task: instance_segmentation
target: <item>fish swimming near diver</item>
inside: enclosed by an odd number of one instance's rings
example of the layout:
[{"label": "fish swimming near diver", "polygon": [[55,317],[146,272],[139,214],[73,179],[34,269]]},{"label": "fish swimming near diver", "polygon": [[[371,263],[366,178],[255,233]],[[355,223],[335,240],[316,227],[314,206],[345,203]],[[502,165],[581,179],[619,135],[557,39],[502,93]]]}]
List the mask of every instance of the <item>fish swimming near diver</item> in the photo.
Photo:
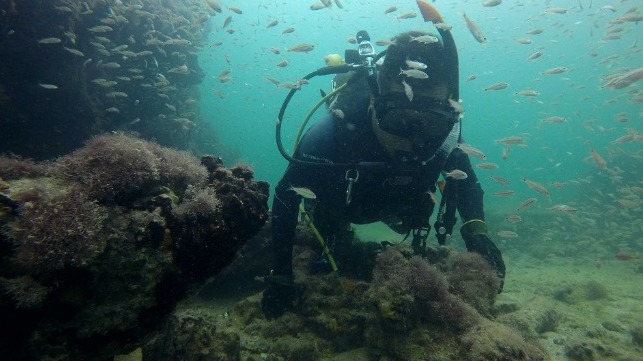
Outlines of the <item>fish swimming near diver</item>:
[{"label": "fish swimming near diver", "polygon": [[485,36],[476,23],[472,20],[464,13],[463,12],[463,17],[466,23],[467,27],[476,40],[480,43],[485,43],[487,40],[486,36]]}]

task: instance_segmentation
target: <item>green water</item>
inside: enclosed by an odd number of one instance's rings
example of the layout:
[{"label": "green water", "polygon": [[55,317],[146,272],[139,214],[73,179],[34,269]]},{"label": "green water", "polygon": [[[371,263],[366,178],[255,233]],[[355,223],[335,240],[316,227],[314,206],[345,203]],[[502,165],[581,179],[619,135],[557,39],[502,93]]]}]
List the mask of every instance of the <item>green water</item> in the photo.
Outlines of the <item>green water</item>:
[{"label": "green water", "polygon": [[[499,164],[496,170],[475,169],[485,190],[486,208],[512,211],[527,197],[540,198],[539,207],[575,202],[584,194],[577,186],[594,182],[594,176],[601,172],[590,156],[590,143],[606,160],[609,168],[615,155],[641,152],[640,142],[614,145],[612,141],[625,134],[628,127],[640,130],[641,104],[629,99],[640,96],[640,84],[618,90],[601,88],[604,76],[621,72],[625,68],[642,66],[640,26],[632,22],[610,25],[610,21],[622,16],[635,2],[616,4],[616,13],[603,6],[612,5],[613,1],[562,0],[550,1],[506,1],[495,7],[483,7],[480,1],[438,1],[434,3],[452,29],[459,50],[460,62],[461,95],[466,113],[463,123],[464,139],[487,154],[487,161]],[[403,31],[414,30],[436,31],[431,24],[423,22],[414,1],[397,2],[397,12],[383,14],[392,3],[388,1],[346,1],[343,9],[309,10],[310,2],[257,3],[253,1],[238,1],[233,5],[243,9],[243,15],[232,14],[233,22],[225,29],[221,28],[226,14],[212,18],[215,28],[208,42],[222,41],[220,46],[204,48],[199,58],[207,76],[202,85],[202,115],[216,127],[224,145],[234,150],[235,159],[226,159],[226,163],[245,162],[255,169],[257,178],[268,180],[274,187],[286,166],[275,145],[274,130],[277,113],[288,90],[277,88],[266,80],[267,76],[283,81],[294,81],[324,65],[323,58],[328,53],[343,53],[345,49],[356,48],[346,40],[360,30],[368,30],[372,40],[388,39]],[[319,89],[330,90],[330,76],[314,79],[294,96],[285,118],[283,143],[289,150],[296,131],[307,112],[319,98]],[[469,32],[462,17],[463,11],[478,24],[488,39],[485,44],[479,44]],[[493,141],[508,136],[525,137],[525,144],[505,149],[507,160],[501,159],[504,146]],[[523,177],[548,186],[551,198],[542,197],[521,181]],[[299,43],[313,43],[317,47],[309,53],[285,52],[286,48]],[[490,194],[501,189],[513,189],[517,194],[509,198],[494,197]],[[485,91],[485,87],[498,82],[509,82],[507,90]],[[230,69],[232,81],[222,84],[215,78],[225,69]],[[563,116],[567,121],[558,125],[541,121],[550,116]],[[527,89],[540,91],[538,97],[524,97],[513,93]],[[564,66],[568,70],[560,74],[542,75],[543,70]],[[511,186],[500,186],[489,175],[500,176],[510,181]],[[618,26],[620,39],[608,40],[602,39]],[[417,18],[400,20],[395,17],[408,12],[418,12]],[[566,14],[546,12],[551,7],[568,7]],[[538,51],[544,53],[540,58],[529,61],[527,56]],[[515,39],[525,37],[532,39],[532,44],[519,44]],[[544,29],[541,34],[529,35],[525,33],[536,28]],[[551,182],[565,182],[566,186],[559,189],[551,186]],[[289,62],[287,67],[276,67],[282,59]],[[267,29],[268,22],[279,20],[278,25]],[[288,27],[294,27],[294,33],[281,34]],[[269,50],[273,47],[282,50],[278,56]],[[474,81],[464,80],[472,74],[478,75]],[[220,91],[226,98],[220,99],[213,90]],[[322,109],[312,119],[322,117]]]}]

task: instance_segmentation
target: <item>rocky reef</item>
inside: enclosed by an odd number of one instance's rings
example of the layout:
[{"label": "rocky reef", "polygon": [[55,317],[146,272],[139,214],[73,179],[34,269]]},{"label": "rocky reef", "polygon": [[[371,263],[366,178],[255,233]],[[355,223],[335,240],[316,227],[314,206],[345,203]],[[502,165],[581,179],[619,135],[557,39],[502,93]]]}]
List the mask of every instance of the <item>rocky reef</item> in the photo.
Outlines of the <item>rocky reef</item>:
[{"label": "rocky reef", "polygon": [[[285,360],[367,360],[371,361],[468,360],[550,360],[549,355],[538,342],[538,336],[499,321],[498,312],[510,313],[516,310],[498,310],[494,304],[499,284],[495,274],[483,259],[477,255],[443,247],[430,250],[430,262],[413,254],[409,247],[398,245],[386,248],[374,247],[373,243],[355,243],[355,253],[361,256],[353,262],[374,264],[368,277],[358,277],[346,268],[342,274],[312,275],[310,264],[319,257],[316,241],[304,227],[298,229],[294,265],[300,295],[296,309],[275,320],[265,320],[260,307],[261,294],[250,295],[231,305],[223,306],[209,301],[189,302],[179,307],[161,333],[142,349],[143,360],[204,360],[280,361]],[[240,283],[249,270],[259,270],[266,259],[259,256],[238,258],[224,273]],[[258,233],[241,253],[257,254],[265,243],[265,235]],[[211,290],[202,296],[216,299],[220,295]]]},{"label": "rocky reef", "polygon": [[0,352],[13,355],[13,360],[107,360],[118,354],[126,353],[146,343],[146,339],[162,326],[178,302],[198,289],[206,280],[231,262],[240,247],[262,227],[268,216],[267,202],[269,189],[268,183],[254,180],[252,170],[243,164],[228,170],[218,157],[206,156],[200,161],[188,153],[172,150],[125,134],[110,134],[93,138],[82,148],[51,163],[38,163],[18,158],[0,157],[0,317],[8,332],[0,341]]}]

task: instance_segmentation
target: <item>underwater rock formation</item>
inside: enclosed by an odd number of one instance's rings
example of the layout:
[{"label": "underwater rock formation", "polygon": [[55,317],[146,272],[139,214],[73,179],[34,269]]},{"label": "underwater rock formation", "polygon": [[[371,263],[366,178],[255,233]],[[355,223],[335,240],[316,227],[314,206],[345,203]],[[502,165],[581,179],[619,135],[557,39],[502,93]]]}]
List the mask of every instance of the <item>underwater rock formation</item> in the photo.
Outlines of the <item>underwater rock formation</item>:
[{"label": "underwater rock formation", "polygon": [[[325,275],[309,275],[309,264],[319,256],[311,236],[303,229],[298,229],[295,274],[300,296],[295,311],[271,321],[265,320],[260,307],[261,293],[244,298],[228,309],[217,309],[205,303],[187,304],[174,314],[174,318],[159,336],[143,350],[144,360],[153,360],[155,355],[163,354],[168,360],[188,360],[223,359],[221,353],[228,349],[227,360],[255,360],[396,360],[400,361],[471,360],[548,360],[549,356],[534,338],[527,338],[514,328],[491,319],[488,313],[495,299],[499,285],[492,270],[480,256],[442,249],[435,252],[436,263],[430,263],[401,246],[390,247],[364,258],[375,258],[372,278],[358,279],[333,273]],[[202,326],[179,327],[179,321],[189,316],[192,324]],[[356,242],[353,247],[373,250],[372,244]],[[461,290],[468,287],[477,288],[477,292]],[[225,335],[239,335],[239,339],[232,340]],[[257,246],[263,242],[252,239]],[[188,344],[186,339],[197,340]],[[204,330],[211,330],[206,337]]]},{"label": "underwater rock formation", "polygon": [[197,55],[212,28],[209,19],[215,12],[204,2],[151,0],[123,1],[89,0],[84,1],[12,0],[0,2],[0,88],[0,153],[10,152],[37,159],[46,159],[68,153],[81,146],[91,136],[109,131],[128,131],[166,146],[187,149],[195,146],[195,134],[211,140],[216,138],[215,132],[199,115],[199,84],[204,77]]},{"label": "underwater rock formation", "polygon": [[0,177],[3,186],[0,201],[0,318],[11,333],[0,340],[0,352],[12,354],[14,360],[50,359],[91,360],[111,359],[114,355],[128,352],[143,344],[147,336],[161,326],[178,301],[196,290],[208,278],[230,263],[239,248],[262,227],[268,216],[268,183],[253,180],[251,172],[246,166],[243,172],[228,169],[215,157],[204,157],[203,164],[187,153],[171,150],[150,142],[121,134],[94,137],[81,149],[56,161],[43,171],[23,171],[27,169],[40,169],[30,162],[14,158],[0,157]]}]

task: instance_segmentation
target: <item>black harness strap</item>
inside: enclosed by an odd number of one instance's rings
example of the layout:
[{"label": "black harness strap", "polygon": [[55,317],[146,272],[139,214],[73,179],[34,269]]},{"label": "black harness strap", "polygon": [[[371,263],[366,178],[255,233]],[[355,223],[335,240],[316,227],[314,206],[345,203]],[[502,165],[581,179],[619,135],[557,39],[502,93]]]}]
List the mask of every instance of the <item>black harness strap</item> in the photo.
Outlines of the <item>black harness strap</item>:
[{"label": "black harness strap", "polygon": [[436,231],[436,235],[439,245],[445,245],[448,236],[452,235],[453,228],[457,220],[455,214],[457,206],[457,194],[458,182],[451,180],[447,180],[445,184],[444,190],[439,210],[434,227]]}]

